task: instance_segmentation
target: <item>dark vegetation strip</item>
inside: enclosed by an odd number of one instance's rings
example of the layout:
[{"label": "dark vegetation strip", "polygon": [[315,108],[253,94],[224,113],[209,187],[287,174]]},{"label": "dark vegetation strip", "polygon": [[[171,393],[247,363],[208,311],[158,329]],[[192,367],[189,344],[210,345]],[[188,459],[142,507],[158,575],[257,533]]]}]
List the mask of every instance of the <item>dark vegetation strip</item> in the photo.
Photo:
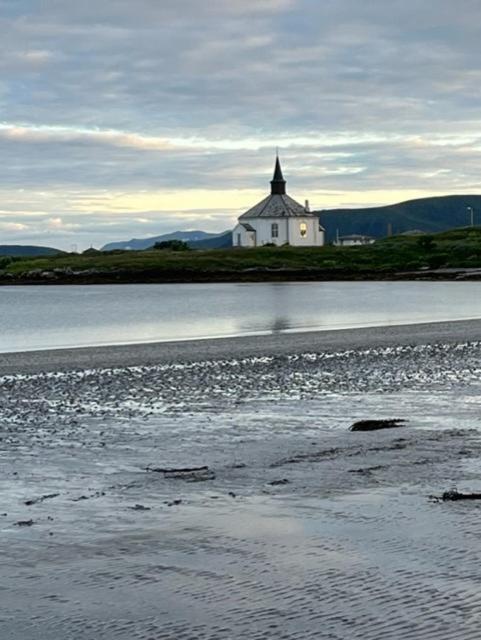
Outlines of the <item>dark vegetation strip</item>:
[{"label": "dark vegetation strip", "polygon": [[[451,270],[481,269],[481,227],[452,230],[434,235],[400,236],[380,240],[371,245],[355,247],[261,247],[253,249],[226,249],[186,251],[162,250],[98,252],[90,250],[82,254],[60,254],[56,256],[30,258],[0,257],[0,284],[38,284],[176,282],[215,282],[296,280],[401,279],[425,278],[451,279],[457,275]],[[470,275],[481,279],[481,273]]]}]

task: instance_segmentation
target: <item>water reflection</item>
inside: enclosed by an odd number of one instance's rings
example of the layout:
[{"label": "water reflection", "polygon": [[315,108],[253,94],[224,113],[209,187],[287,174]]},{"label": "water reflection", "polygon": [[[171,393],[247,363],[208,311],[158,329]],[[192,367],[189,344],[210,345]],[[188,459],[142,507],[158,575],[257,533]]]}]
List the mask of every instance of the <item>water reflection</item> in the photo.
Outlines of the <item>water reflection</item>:
[{"label": "water reflection", "polygon": [[268,322],[262,323],[262,325],[254,323],[250,321],[242,321],[238,323],[238,333],[243,334],[251,334],[260,331],[275,334],[284,332],[295,328],[289,317],[285,316],[283,317],[274,317]]},{"label": "water reflection", "polygon": [[284,332],[476,318],[481,318],[481,283],[473,282],[432,283],[428,282],[325,282],[321,283],[218,284],[94,286],[4,287],[0,289],[0,351],[16,351],[33,349],[141,342]]}]

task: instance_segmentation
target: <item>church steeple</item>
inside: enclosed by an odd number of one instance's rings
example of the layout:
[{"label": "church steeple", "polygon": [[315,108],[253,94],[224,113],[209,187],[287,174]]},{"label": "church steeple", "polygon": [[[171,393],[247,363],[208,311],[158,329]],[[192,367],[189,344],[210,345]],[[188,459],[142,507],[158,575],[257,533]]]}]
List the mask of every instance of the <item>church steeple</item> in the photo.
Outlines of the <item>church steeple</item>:
[{"label": "church steeple", "polygon": [[271,181],[271,195],[286,195],[286,181],[284,180],[282,172],[278,155],[276,155],[276,160],[274,173],[273,178]]}]

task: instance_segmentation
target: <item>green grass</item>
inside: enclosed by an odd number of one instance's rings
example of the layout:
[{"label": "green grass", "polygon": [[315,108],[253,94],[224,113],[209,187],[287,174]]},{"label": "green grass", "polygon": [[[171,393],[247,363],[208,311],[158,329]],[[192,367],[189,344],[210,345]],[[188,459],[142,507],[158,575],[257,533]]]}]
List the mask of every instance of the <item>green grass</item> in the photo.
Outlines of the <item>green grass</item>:
[{"label": "green grass", "polygon": [[387,274],[400,271],[442,267],[481,267],[481,227],[452,230],[429,236],[398,236],[381,240],[372,245],[357,247],[335,247],[329,246],[317,248],[281,247],[261,247],[253,249],[218,249],[181,252],[152,250],[99,253],[91,255],[65,254],[51,257],[31,258],[0,258],[0,267],[4,273],[14,274],[20,278],[29,271],[36,270],[49,271],[69,268],[75,271],[98,270],[115,273],[121,271],[125,282],[130,273],[133,280],[141,279],[142,273],[149,274],[149,279],[156,278],[162,279],[163,275],[184,277],[191,273],[192,278],[225,275],[245,275],[251,270],[257,271],[257,280],[264,270],[285,270],[308,273],[340,275]]}]

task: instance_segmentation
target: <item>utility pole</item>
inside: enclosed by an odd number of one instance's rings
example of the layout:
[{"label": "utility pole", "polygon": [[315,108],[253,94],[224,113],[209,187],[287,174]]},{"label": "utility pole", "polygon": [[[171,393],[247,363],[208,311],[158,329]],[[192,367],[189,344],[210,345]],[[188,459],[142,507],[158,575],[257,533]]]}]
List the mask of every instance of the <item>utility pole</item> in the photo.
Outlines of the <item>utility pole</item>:
[{"label": "utility pole", "polygon": [[472,207],[470,206],[469,206],[466,208],[469,215],[470,213],[470,226],[473,227],[474,225],[474,212]]}]

